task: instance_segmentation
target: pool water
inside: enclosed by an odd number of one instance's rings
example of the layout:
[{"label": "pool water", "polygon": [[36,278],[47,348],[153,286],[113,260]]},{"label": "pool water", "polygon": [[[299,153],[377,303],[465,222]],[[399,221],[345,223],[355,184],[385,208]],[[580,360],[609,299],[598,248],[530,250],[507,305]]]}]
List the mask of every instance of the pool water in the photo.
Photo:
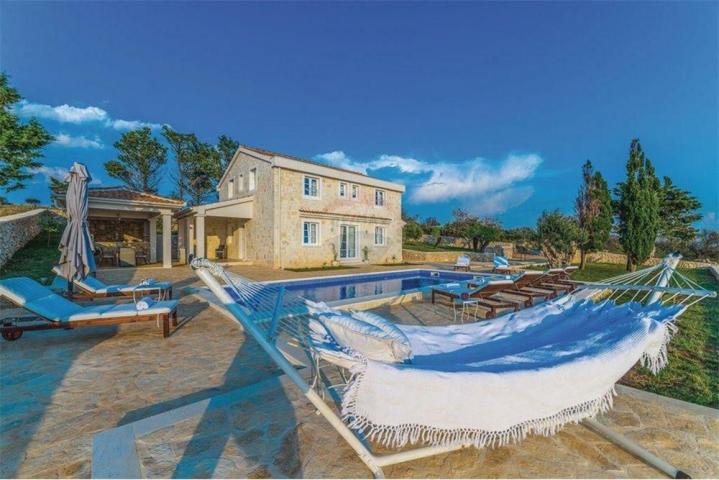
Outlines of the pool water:
[{"label": "pool water", "polygon": [[470,280],[482,275],[431,270],[408,270],[406,271],[392,272],[377,274],[352,275],[314,278],[310,279],[278,282],[272,282],[271,286],[284,287],[285,291],[313,301],[334,302],[383,295],[387,296],[449,282]]}]

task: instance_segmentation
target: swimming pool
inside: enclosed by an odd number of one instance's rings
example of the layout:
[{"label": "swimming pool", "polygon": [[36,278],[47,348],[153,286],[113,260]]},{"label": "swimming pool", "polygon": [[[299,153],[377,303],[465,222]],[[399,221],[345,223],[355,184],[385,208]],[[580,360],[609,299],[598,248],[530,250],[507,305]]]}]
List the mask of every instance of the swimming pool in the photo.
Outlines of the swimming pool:
[{"label": "swimming pool", "polygon": [[473,273],[462,273],[439,270],[424,270],[414,269],[379,273],[310,278],[297,280],[266,282],[265,285],[284,287],[285,291],[309,300],[333,303],[344,303],[351,300],[398,295],[435,285],[455,281],[470,280],[484,275]]}]

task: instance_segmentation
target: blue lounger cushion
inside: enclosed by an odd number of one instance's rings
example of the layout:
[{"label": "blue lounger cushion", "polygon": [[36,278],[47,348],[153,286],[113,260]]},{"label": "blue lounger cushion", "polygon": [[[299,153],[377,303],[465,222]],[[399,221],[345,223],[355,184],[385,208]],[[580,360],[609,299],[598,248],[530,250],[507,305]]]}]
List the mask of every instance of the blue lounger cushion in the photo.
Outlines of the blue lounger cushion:
[{"label": "blue lounger cushion", "polygon": [[37,315],[50,321],[61,322],[67,322],[108,318],[128,317],[150,315],[169,314],[179,303],[175,300],[156,302],[150,309],[138,311],[133,303],[124,304],[96,305],[85,307],[76,304],[56,294],[32,279],[25,277],[19,277],[0,280],[0,296],[5,297],[17,305]]}]

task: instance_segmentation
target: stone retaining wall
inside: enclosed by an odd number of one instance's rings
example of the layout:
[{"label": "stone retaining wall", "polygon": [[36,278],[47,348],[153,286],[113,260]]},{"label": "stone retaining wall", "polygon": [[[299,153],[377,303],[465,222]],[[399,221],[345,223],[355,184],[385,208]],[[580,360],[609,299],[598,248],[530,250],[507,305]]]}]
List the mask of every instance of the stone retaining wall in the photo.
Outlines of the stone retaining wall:
[{"label": "stone retaining wall", "polygon": [[[627,258],[625,254],[613,253],[605,251],[600,251],[587,254],[587,263],[594,263],[626,264]],[[681,260],[679,264],[679,268],[693,269],[696,268],[706,268],[711,266],[711,263],[697,261]],[[646,266],[652,266],[661,262],[663,258],[650,258],[641,265]],[[572,260],[572,263],[580,263],[580,256],[578,251]]]},{"label": "stone retaining wall", "polygon": [[40,218],[40,214],[46,209],[36,209],[27,212],[1,217],[0,218],[0,267],[4,266],[7,261],[21,248],[41,231]]},{"label": "stone retaining wall", "polygon": [[428,252],[422,251],[403,249],[402,257],[404,261],[409,262],[433,263],[438,262],[450,262],[454,263],[460,255],[467,255],[475,262],[491,262],[493,258],[493,254],[489,253],[481,253],[457,251],[432,251]]}]

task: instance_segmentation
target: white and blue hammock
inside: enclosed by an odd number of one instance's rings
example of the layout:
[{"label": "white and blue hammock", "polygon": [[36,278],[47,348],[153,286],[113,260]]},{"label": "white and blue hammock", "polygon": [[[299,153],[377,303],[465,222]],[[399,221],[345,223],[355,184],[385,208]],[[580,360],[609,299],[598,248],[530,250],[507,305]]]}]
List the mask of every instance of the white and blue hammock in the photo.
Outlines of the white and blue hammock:
[{"label": "white and blue hammock", "polygon": [[[381,475],[381,466],[472,445],[477,447],[498,446],[522,440],[529,434],[552,435],[565,425],[592,418],[611,408],[615,385],[638,361],[655,374],[667,364],[667,345],[677,329],[676,320],[689,306],[717,292],[704,289],[675,270],[679,256],[671,256],[659,265],[596,283],[582,283],[576,291],[561,298],[488,321],[469,324],[441,326],[398,326],[410,341],[413,358],[409,363],[378,362],[325,338],[318,342],[308,325],[316,317],[308,311],[302,298],[292,296],[280,287],[247,281],[205,260],[195,260],[192,267],[239,322],[254,336],[358,453],[376,475]],[[300,378],[282,353],[289,343],[306,351],[314,374],[310,385]],[[426,447],[391,455],[377,456],[368,450],[367,440],[396,449],[420,443]],[[344,425],[323,401],[328,391],[338,401]],[[330,366],[339,371],[341,382],[327,370]]]}]

